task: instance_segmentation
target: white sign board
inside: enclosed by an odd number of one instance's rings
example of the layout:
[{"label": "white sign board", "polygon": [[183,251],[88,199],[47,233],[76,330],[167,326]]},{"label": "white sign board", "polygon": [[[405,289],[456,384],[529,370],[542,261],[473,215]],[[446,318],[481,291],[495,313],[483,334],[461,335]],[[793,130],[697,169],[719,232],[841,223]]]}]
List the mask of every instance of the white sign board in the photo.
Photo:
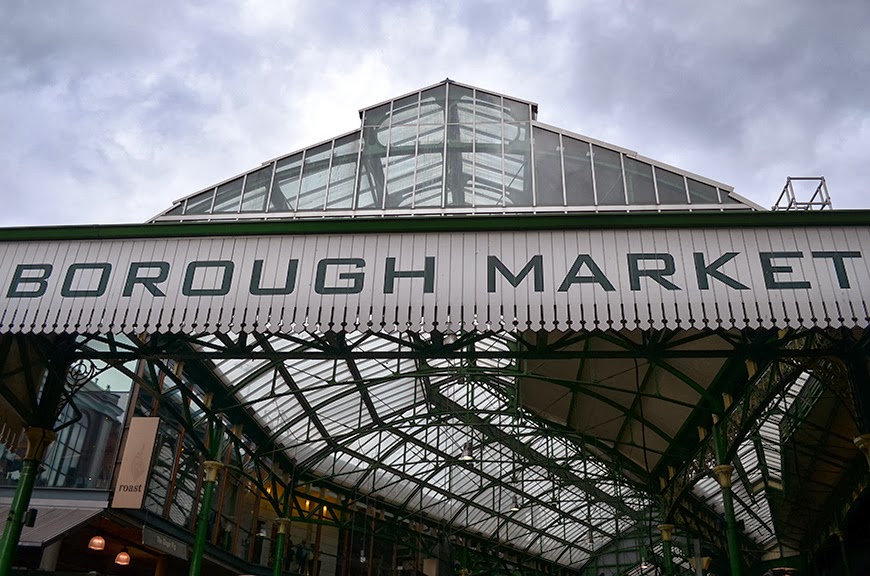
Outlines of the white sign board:
[{"label": "white sign board", "polygon": [[140,509],[143,503],[159,421],[158,417],[132,417],[130,422],[113,496],[112,503],[112,508]]},{"label": "white sign board", "polygon": [[396,331],[538,329],[794,327],[867,325],[870,296],[870,227],[796,227],[778,228],[657,229],[261,236],[198,238],[14,242],[0,243],[0,332],[274,332],[346,330]]}]

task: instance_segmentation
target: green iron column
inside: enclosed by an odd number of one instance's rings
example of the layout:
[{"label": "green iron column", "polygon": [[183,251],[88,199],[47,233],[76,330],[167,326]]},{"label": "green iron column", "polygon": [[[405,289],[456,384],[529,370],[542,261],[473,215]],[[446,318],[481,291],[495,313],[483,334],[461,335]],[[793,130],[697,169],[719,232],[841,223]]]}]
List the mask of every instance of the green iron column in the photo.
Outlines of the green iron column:
[{"label": "green iron column", "polygon": [[723,500],[727,530],[727,537],[729,552],[729,558],[732,576],[741,576],[741,556],[739,539],[734,508],[733,497],[731,489],[732,485],[732,476],[734,468],[731,464],[722,464],[714,466],[712,470],[718,481],[721,489]]},{"label": "green iron column", "polygon": [[277,527],[277,537],[275,545],[273,569],[273,576],[281,576],[283,572],[284,555],[287,535],[289,533],[291,520],[292,519],[284,517],[275,519]]},{"label": "green iron column", "polygon": [[663,555],[665,575],[670,576],[674,575],[671,544],[672,534],[675,527],[671,524],[662,524],[658,526],[661,535],[663,546]]},{"label": "green iron column", "polygon": [[24,433],[27,441],[27,447],[15,493],[13,498],[0,544],[0,576],[8,576],[13,563],[23,525],[25,515],[29,506],[31,496],[38,473],[46,451],[55,438],[55,431],[47,429],[30,427],[26,429]]},{"label": "green iron column", "polygon": [[197,521],[195,539],[191,557],[189,576],[200,576],[205,546],[207,538],[209,518],[212,499],[217,480],[218,473],[223,465],[220,461],[206,460],[203,464],[203,493],[200,505],[200,509]]}]

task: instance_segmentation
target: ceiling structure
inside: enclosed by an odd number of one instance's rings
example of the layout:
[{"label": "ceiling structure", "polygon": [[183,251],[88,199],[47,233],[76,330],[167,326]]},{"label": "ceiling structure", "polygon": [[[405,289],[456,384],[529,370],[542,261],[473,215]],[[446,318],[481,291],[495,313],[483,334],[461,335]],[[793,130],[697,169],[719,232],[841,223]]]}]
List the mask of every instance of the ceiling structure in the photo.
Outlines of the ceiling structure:
[{"label": "ceiling structure", "polygon": [[[287,333],[274,326],[267,330],[161,334],[144,337],[87,334],[76,339],[75,357],[110,363],[142,358],[177,381],[175,391],[231,431],[244,423],[247,436],[228,433],[262,481],[289,484],[278,471],[295,468],[294,485],[310,499],[316,485],[335,495],[336,508],[379,507],[394,524],[420,521],[456,541],[491,544],[522,567],[539,558],[545,571],[566,570],[593,574],[645,573],[647,563],[662,565],[659,523],[676,524],[675,563],[687,572],[694,538],[702,540],[704,553],[725,566],[725,533],[720,490],[709,469],[722,460],[735,463],[734,502],[746,561],[786,558],[823,540],[843,504],[836,496],[861,481],[866,468],[850,440],[858,434],[848,379],[830,359],[846,349],[866,351],[864,330],[747,328],[631,329],[614,324],[606,328],[538,330],[510,325],[458,331],[420,330],[369,331],[361,326]],[[648,212],[754,212],[760,209],[722,184],[608,144],[540,123],[534,104],[449,81],[362,110],[360,129],[278,159],[180,200],[152,220],[154,225],[229,220],[284,220],[469,215],[484,218],[513,213]],[[195,380],[203,393],[185,387]]]},{"label": "ceiling structure", "polygon": [[601,332],[406,333],[240,334],[154,337],[144,342],[99,335],[78,341],[77,357],[115,361],[146,357],[170,374],[185,366],[175,385],[162,390],[167,396],[182,393],[230,430],[241,423],[257,425],[257,436],[235,437],[249,458],[268,470],[264,490],[283,469],[296,468],[299,512],[316,493],[340,515],[371,508],[389,512],[384,521],[399,525],[417,521],[453,542],[481,542],[509,552],[518,566],[537,558],[554,568],[606,573],[663,564],[658,523],[675,523],[675,561],[687,571],[695,537],[702,540],[705,552],[726,566],[721,491],[711,472],[718,433],[726,437],[727,459],[735,463],[735,513],[742,527],[741,544],[748,561],[786,558],[819,543],[841,503],[831,501],[864,462],[850,442],[857,433],[846,383],[834,381],[819,357],[827,357],[862,335],[764,331],[725,332],[611,331]]}]

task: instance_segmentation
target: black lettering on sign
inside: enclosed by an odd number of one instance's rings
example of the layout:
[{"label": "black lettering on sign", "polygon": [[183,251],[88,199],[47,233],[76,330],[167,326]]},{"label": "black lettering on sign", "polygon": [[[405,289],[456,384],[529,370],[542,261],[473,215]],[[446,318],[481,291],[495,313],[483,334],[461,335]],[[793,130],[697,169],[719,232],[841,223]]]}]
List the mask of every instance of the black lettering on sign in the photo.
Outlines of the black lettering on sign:
[{"label": "black lettering on sign", "polygon": [[494,255],[489,255],[487,259],[487,289],[488,293],[494,293],[496,290],[496,272],[498,272],[515,288],[522,282],[529,273],[533,271],[533,290],[536,292],[543,292],[544,285],[543,259],[542,255],[534,255],[516,276]]},{"label": "black lettering on sign", "polygon": [[[675,264],[673,256],[668,253],[630,253],[627,255],[629,268],[630,288],[633,291],[640,291],[640,277],[647,277],[656,282],[666,289],[672,291],[681,289],[665,276],[672,276],[675,272]],[[662,267],[649,269],[645,268],[641,269],[639,264],[643,261],[658,261],[662,263]]]},{"label": "black lettering on sign", "polygon": [[[232,282],[232,278],[234,269],[234,262],[226,260],[216,260],[212,261],[195,261],[190,263],[187,268],[184,279],[182,291],[183,295],[199,297],[204,296],[223,296],[229,293]],[[221,285],[216,288],[194,288],[193,284],[198,270],[207,268],[222,269]]]},{"label": "black lettering on sign", "polygon": [[362,292],[364,281],[364,272],[342,272],[338,274],[338,278],[342,280],[349,280],[350,284],[343,286],[326,286],[326,278],[328,267],[333,266],[352,266],[357,269],[365,267],[365,260],[358,258],[326,258],[319,261],[316,269],[315,286],[315,292],[319,294],[329,295],[334,294],[356,294]]},{"label": "black lettering on sign", "polygon": [[[106,290],[112,269],[111,263],[77,263],[71,265],[68,269],[61,290],[61,296],[73,298],[80,297],[99,297],[103,296]],[[74,290],[72,286],[78,273],[87,270],[94,270],[100,272],[100,278],[96,288]]]},{"label": "black lettering on sign", "polygon": [[781,281],[776,279],[776,274],[789,274],[793,273],[793,268],[789,265],[774,265],[771,261],[775,259],[798,258],[803,258],[803,252],[797,251],[787,251],[783,252],[760,252],[759,256],[766,288],[771,289],[809,289],[811,285],[809,281]]},{"label": "black lettering on sign", "polygon": [[[559,292],[567,292],[571,285],[576,284],[593,283],[597,283],[606,291],[616,291],[613,285],[589,254],[582,254],[577,257],[558,288]],[[589,269],[591,276],[577,276],[584,265]]]},{"label": "black lettering on sign", "polygon": [[[48,284],[47,280],[51,275],[53,268],[51,264],[21,264],[17,265],[11,282],[6,295],[9,298],[37,298],[43,296],[47,290]],[[36,284],[35,288],[28,290],[22,289],[22,285],[29,285]],[[24,275],[30,272],[40,272],[40,275]]]}]

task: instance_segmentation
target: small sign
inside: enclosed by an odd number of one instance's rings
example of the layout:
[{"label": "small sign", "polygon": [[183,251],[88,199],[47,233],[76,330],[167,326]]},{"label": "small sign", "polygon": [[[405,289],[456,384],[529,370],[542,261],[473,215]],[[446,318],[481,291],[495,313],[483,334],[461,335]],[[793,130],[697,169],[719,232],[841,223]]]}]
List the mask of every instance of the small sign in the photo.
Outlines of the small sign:
[{"label": "small sign", "polygon": [[112,500],[112,508],[138,509],[142,507],[159,421],[158,417],[133,417],[130,424]]},{"label": "small sign", "polygon": [[142,543],[145,545],[161,551],[181,559],[187,560],[189,556],[189,549],[187,544],[149,528],[143,526],[142,537]]}]

